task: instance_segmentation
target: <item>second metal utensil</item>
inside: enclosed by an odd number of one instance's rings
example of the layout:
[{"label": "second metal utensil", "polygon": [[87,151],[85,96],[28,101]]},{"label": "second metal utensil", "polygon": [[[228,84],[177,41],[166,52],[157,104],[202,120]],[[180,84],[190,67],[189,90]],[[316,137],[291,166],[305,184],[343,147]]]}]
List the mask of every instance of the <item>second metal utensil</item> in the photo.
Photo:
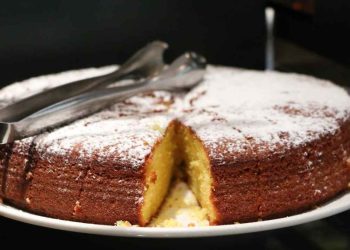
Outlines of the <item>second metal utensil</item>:
[{"label": "second metal utensil", "polygon": [[125,79],[130,79],[137,80],[149,78],[159,73],[164,68],[163,55],[164,51],[168,46],[165,42],[155,41],[150,43],[138,51],[116,70],[108,74],[100,76],[84,79],[69,83],[44,91],[21,100],[2,109],[0,109],[0,121],[7,121],[5,122],[17,121],[43,108],[68,98],[96,89],[100,89],[105,87],[112,83]]},{"label": "second metal utensil", "polygon": [[105,89],[90,92],[63,101],[48,107],[18,122],[12,123],[0,123],[0,143],[4,144],[19,139],[37,134],[49,128],[54,127],[69,122],[78,118],[95,112],[113,103],[119,102],[137,94],[157,90],[162,90],[177,91],[187,89],[192,87],[202,80],[205,72],[206,63],[204,58],[194,53],[187,53],[177,59],[166,69],[154,78],[128,86],[121,86]]}]

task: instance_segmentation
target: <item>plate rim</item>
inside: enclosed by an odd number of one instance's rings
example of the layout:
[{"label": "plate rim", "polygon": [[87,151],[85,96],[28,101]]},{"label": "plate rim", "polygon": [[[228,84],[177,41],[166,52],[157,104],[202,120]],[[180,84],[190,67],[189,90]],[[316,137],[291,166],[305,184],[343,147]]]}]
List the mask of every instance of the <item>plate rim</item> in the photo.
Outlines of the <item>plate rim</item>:
[{"label": "plate rim", "polygon": [[0,215],[14,220],[38,226],[72,232],[90,234],[110,236],[126,237],[157,238],[180,238],[203,237],[209,237],[231,235],[250,233],[271,230],[293,226],[325,218],[345,211],[350,209],[350,189],[337,196],[329,201],[318,207],[308,211],[294,215],[281,218],[253,222],[225,225],[183,228],[183,227],[174,228],[142,227],[119,227],[112,225],[102,225],[87,223],[64,220],[52,218],[40,215],[33,214],[6,204],[0,204]]}]

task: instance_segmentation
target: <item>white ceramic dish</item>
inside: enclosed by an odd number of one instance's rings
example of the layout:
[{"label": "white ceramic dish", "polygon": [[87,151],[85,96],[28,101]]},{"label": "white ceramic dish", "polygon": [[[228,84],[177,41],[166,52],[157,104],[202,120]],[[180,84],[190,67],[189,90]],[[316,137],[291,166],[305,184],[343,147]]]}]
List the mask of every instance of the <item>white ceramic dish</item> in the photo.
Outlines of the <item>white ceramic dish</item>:
[{"label": "white ceramic dish", "polygon": [[54,219],[29,213],[4,204],[0,204],[0,215],[8,218],[35,225],[51,228],[69,231],[92,234],[114,236],[137,237],[142,237],[163,238],[170,237],[174,238],[185,237],[203,237],[218,236],[238,234],[263,231],[287,227],[313,221],[334,215],[350,208],[350,191],[339,196],[318,208],[299,214],[287,217],[277,219],[262,221],[247,223],[229,225],[186,228],[162,228],[122,227],[90,224]]}]

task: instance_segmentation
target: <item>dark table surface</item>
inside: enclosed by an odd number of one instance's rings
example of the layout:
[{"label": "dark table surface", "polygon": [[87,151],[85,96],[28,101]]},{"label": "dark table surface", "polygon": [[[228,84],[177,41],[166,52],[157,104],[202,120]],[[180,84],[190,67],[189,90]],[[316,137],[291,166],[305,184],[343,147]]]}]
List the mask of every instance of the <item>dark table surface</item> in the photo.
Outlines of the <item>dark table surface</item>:
[{"label": "dark table surface", "polygon": [[[23,244],[27,247],[43,248],[48,249],[48,246],[53,247],[66,247],[75,246],[81,249],[85,248],[90,249],[130,249],[175,249],[187,247],[210,249],[314,249],[350,249],[350,210],[337,215],[321,220],[297,226],[276,230],[254,233],[221,237],[180,239],[152,239],[112,237],[106,237],[67,232],[39,227],[30,225],[0,217],[0,250],[5,246],[18,246]],[[332,80],[337,83],[343,85],[349,85],[350,81],[350,72],[349,68],[297,46],[279,39],[276,42],[276,65],[278,70],[305,73]]]}]

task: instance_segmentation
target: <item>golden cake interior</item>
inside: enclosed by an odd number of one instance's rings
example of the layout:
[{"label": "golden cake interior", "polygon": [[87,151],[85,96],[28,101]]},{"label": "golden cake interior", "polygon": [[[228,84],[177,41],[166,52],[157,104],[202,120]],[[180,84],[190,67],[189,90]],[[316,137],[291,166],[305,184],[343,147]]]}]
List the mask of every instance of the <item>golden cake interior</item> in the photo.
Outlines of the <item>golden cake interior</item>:
[{"label": "golden cake interior", "polygon": [[212,184],[213,182],[211,173],[209,160],[205,149],[202,143],[199,139],[193,132],[190,128],[180,125],[179,130],[179,140],[181,144],[182,157],[185,168],[186,173],[188,177],[188,183],[191,189],[192,190],[201,206],[206,209],[210,222],[213,223],[216,221],[216,215],[214,207],[211,200]]},{"label": "golden cake interior", "polygon": [[143,226],[148,223],[152,217],[158,210],[164,199],[168,191],[172,177],[173,172],[174,168],[177,164],[176,157],[177,159],[177,143],[174,143],[175,135],[175,124],[171,124],[167,129],[165,133],[164,137],[155,147],[151,155],[146,164],[146,188],[144,197],[144,201],[143,205],[141,209],[141,221]]},{"label": "golden cake interior", "polygon": [[167,129],[163,138],[154,148],[152,153],[146,165],[146,187],[143,205],[141,209],[141,217],[142,225],[146,225],[157,212],[164,200],[168,192],[175,168],[179,165],[183,163],[189,186],[196,197],[201,207],[205,209],[211,223],[215,223],[216,215],[214,207],[211,201],[211,196],[212,178],[210,172],[210,164],[205,150],[201,142],[190,129],[178,123],[172,123]]}]

